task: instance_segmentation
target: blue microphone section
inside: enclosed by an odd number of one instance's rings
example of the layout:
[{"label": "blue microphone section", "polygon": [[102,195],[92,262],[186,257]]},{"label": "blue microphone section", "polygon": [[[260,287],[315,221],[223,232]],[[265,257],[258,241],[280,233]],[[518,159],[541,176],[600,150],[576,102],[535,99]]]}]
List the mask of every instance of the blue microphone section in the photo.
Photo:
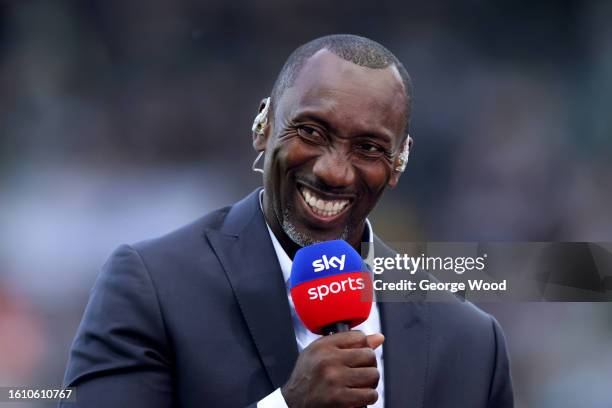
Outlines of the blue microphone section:
[{"label": "blue microphone section", "polygon": [[296,253],[293,262],[290,279],[290,287],[292,288],[302,283],[312,280],[350,272],[358,272],[367,271],[366,267],[361,257],[355,249],[343,240],[333,240],[315,244],[299,249]]}]

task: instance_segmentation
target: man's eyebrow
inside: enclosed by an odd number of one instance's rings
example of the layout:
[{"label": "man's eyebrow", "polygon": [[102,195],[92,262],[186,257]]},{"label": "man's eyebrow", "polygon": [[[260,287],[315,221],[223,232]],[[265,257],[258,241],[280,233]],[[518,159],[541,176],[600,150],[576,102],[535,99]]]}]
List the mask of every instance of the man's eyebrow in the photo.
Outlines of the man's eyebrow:
[{"label": "man's eyebrow", "polygon": [[392,144],[392,137],[387,134],[388,133],[374,132],[369,131],[367,132],[361,133],[356,137],[361,138],[363,138],[376,139],[386,143]]},{"label": "man's eyebrow", "polygon": [[333,131],[334,129],[330,122],[326,120],[319,115],[313,112],[308,111],[299,112],[299,113],[292,119],[296,121],[305,120],[310,120],[316,122],[325,128]]}]

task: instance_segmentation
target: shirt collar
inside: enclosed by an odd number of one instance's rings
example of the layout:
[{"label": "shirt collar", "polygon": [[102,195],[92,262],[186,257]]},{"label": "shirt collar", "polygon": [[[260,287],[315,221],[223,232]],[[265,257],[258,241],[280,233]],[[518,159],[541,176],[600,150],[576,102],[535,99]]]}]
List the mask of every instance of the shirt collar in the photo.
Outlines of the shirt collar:
[{"label": "shirt collar", "polygon": [[[284,280],[288,288],[292,264],[292,261],[283,248],[268,224],[264,213],[264,220],[273,244],[283,275]],[[368,254],[365,263],[370,264],[369,260],[373,259],[373,232],[370,221],[366,218],[365,222],[366,224],[366,229],[368,237]],[[262,189],[259,195],[260,208],[263,214],[263,194],[264,190]]]}]

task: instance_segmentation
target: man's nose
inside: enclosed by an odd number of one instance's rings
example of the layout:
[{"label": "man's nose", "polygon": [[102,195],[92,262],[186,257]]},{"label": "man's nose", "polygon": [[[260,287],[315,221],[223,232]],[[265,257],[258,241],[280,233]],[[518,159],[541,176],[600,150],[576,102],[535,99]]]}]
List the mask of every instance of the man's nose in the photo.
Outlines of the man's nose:
[{"label": "man's nose", "polygon": [[344,188],[352,186],[355,181],[355,172],[350,159],[347,155],[337,151],[329,151],[318,157],[313,168],[313,174],[319,181],[331,187]]}]

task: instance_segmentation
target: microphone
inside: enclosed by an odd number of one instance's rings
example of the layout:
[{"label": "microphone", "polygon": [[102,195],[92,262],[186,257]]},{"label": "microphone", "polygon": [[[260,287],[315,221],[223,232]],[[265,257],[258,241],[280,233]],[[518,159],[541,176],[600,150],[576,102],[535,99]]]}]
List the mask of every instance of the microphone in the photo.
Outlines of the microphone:
[{"label": "microphone", "polygon": [[373,293],[371,276],[359,253],[345,241],[339,240],[318,243],[299,249],[294,257],[290,279],[290,289],[296,312],[306,327],[315,334],[324,335],[347,331],[365,321],[368,317],[371,309]]}]

